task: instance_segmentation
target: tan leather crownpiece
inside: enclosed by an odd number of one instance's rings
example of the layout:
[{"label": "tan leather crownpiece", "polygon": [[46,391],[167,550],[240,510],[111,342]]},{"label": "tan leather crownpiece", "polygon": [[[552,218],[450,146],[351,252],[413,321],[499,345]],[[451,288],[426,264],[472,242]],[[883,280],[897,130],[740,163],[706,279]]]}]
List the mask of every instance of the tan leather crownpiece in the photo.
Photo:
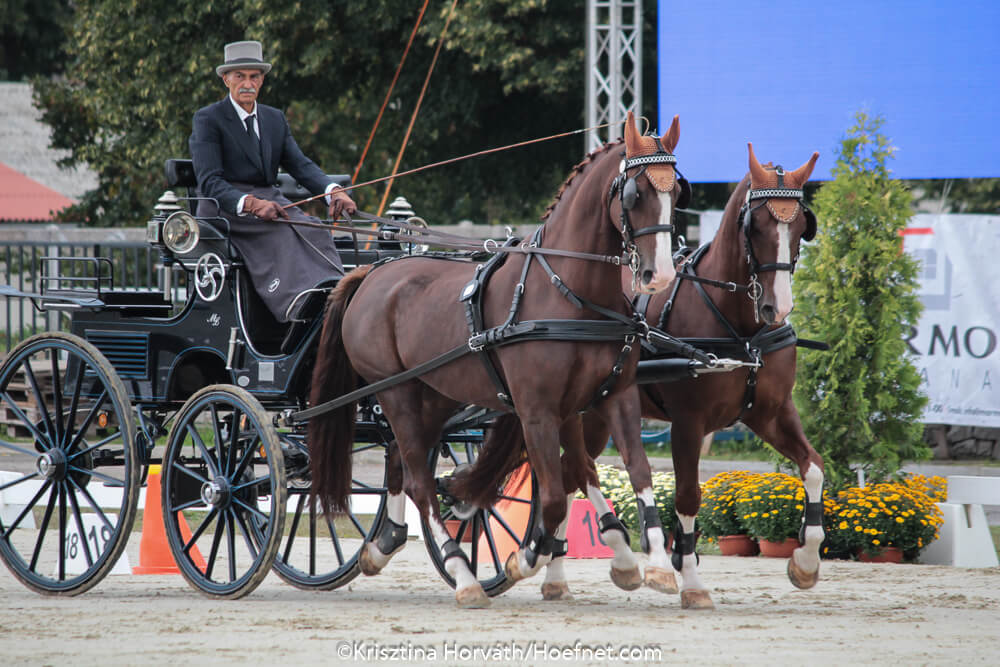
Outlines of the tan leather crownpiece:
[{"label": "tan leather crownpiece", "polygon": [[[776,169],[770,162],[764,165],[760,164],[753,151],[752,143],[748,143],[749,161],[751,180],[751,189],[766,189],[779,187],[779,180]],[[797,198],[786,198],[772,197],[767,200],[766,205],[775,219],[782,222],[792,222],[798,213],[800,203]],[[789,172],[785,172],[782,184],[784,188],[799,189],[808,181],[819,155],[815,151],[808,161],[796,170]]]},{"label": "tan leather crownpiece", "polygon": [[[655,154],[658,150],[655,136],[642,136],[636,125],[633,112],[629,111],[626,119],[624,134],[626,149],[626,157],[631,158]],[[646,167],[645,175],[658,192],[669,192],[674,188],[676,173],[673,165],[667,164],[653,164]],[[660,139],[664,149],[672,154],[679,140],[679,117],[675,115],[668,133]]]},{"label": "tan leather crownpiece", "polygon": [[[751,178],[751,189],[759,189],[774,188],[778,187],[778,176],[773,166],[770,162],[765,165],[761,165],[754,154],[752,143],[748,143],[749,163]],[[809,179],[819,156],[819,152],[814,152],[807,162],[794,171],[786,171],[784,177],[784,188],[800,189]]]}]

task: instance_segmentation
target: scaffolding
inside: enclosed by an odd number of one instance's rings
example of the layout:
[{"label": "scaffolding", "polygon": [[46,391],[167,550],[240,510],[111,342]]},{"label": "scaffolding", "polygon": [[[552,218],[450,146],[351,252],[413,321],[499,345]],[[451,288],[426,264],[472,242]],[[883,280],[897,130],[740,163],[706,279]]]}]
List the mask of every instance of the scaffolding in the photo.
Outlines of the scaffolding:
[{"label": "scaffolding", "polygon": [[622,136],[620,123],[630,109],[640,117],[642,108],[642,0],[587,0],[586,126],[590,127],[610,123],[615,125],[587,132],[585,149],[589,152],[606,142]]}]

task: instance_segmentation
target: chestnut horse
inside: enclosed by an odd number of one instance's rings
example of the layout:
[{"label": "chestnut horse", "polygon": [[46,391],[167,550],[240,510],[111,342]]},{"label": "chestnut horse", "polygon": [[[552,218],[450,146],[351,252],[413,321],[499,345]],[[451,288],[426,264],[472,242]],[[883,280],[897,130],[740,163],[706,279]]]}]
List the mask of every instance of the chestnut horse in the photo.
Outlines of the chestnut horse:
[{"label": "chestnut horse", "polygon": [[[779,166],[761,165],[748,144],[750,170],[731,195],[715,238],[679,264],[677,284],[672,291],[637,300],[650,324],[720,357],[733,357],[761,364],[757,368],[640,386],[642,417],[671,421],[671,445],[676,484],[675,503],[678,522],[674,534],[673,566],[681,574],[681,601],[684,608],[713,608],[711,597],[698,576],[694,526],[701,499],[698,466],[703,436],[739,420],[798,466],[807,493],[800,547],[792,555],[786,572],[798,588],[811,588],[818,579],[820,546],[823,540],[822,515],[823,460],[806,439],[792,396],[796,364],[796,337],[784,320],[792,310],[791,276],[798,258],[800,240],[813,240],[817,220],[803,202],[802,188],[811,175],[818,153],[793,172],[786,172]],[[582,433],[590,456],[596,458],[607,444],[608,430],[601,415],[585,414]],[[605,507],[592,464],[582,487],[601,512]],[[550,584],[567,588],[558,563]],[[579,448],[566,445],[566,458],[577,456]],[[698,276],[719,282],[703,284],[687,278]],[[566,461],[566,470],[574,471],[579,462]],[[635,465],[625,456],[626,466]]]},{"label": "chestnut horse", "polygon": [[[663,140],[640,136],[631,113],[625,127],[625,151],[620,144],[607,145],[590,154],[563,185],[534,241],[516,248],[524,257],[498,262],[487,282],[470,263],[415,256],[353,271],[344,278],[330,296],[313,377],[311,403],[315,406],[356,389],[360,379],[373,383],[422,366],[463,346],[479,352],[470,335],[471,315],[458,299],[481,299],[481,330],[501,336],[524,322],[563,320],[592,333],[598,324],[633,328],[613,338],[513,339],[475,355],[468,354],[375,393],[392,428],[404,472],[390,464],[388,480],[388,517],[379,536],[364,546],[358,559],[365,574],[376,574],[405,543],[403,487],[432,531],[448,572],[456,580],[456,600],[463,607],[484,607],[489,601],[463,553],[447,533],[440,516],[434,480],[426,464],[429,450],[439,441],[445,421],[466,403],[515,413],[519,417],[528,457],[538,480],[542,519],[528,542],[509,558],[504,569],[514,581],[533,574],[561,550],[555,534],[566,518],[567,492],[562,483],[559,443],[564,424],[578,425],[578,413],[595,404],[601,413],[599,394],[635,393],[634,378],[638,355],[631,308],[620,291],[622,247],[641,292],[652,293],[668,288],[675,274],[671,256],[671,216],[686,183],[675,176],[673,151],[680,133],[677,117]],[[344,510],[350,498],[354,403],[312,418],[308,426],[313,489],[327,511]],[[617,439],[641,450],[638,414],[631,420],[606,419]],[[489,488],[497,485],[499,475],[479,465]]]}]

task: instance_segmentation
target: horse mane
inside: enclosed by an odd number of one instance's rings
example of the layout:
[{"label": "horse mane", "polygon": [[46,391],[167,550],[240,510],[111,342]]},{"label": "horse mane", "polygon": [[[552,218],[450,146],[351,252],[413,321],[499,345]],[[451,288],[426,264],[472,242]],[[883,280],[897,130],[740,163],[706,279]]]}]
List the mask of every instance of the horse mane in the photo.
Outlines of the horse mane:
[{"label": "horse mane", "polygon": [[581,162],[574,166],[567,178],[562,184],[553,199],[540,218],[543,221],[547,220],[558,204],[562,196],[573,180],[589,164],[599,155],[623,143],[625,139],[620,139],[604,144],[587,154]]}]

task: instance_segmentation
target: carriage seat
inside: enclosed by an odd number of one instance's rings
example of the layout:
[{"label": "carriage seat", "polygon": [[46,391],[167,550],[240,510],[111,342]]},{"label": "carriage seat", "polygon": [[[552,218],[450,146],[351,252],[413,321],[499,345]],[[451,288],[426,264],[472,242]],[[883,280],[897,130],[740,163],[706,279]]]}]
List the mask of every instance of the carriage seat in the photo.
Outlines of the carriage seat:
[{"label": "carriage seat", "polygon": [[278,322],[253,287],[246,274],[241,272],[237,277],[241,314],[245,327],[245,332],[256,349],[265,355],[291,354],[311,328],[316,319],[322,315],[327,297],[337,281],[333,279],[318,286],[314,290],[303,296],[304,302],[299,312],[303,320],[286,323]]},{"label": "carriage seat", "polygon": [[[192,159],[173,158],[165,161],[165,176],[168,187],[186,187],[189,196],[194,196],[197,185],[197,180]],[[279,172],[276,185],[283,195],[292,201],[297,201],[307,197],[311,194],[304,188],[288,173]],[[347,174],[326,174],[330,180],[344,187],[348,187],[351,183],[351,177]]]}]

